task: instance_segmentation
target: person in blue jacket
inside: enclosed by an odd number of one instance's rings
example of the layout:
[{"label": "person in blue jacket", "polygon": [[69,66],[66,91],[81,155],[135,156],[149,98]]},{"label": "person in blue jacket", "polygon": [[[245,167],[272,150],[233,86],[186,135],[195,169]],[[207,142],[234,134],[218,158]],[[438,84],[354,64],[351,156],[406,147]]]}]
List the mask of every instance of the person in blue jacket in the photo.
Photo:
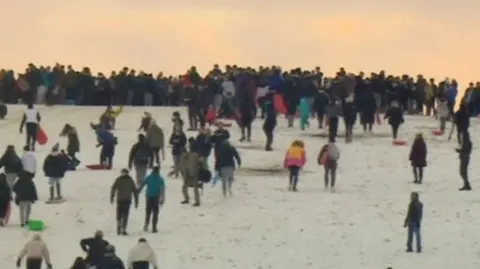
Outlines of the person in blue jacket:
[{"label": "person in blue jacket", "polygon": [[305,130],[305,127],[309,127],[309,123],[308,119],[310,114],[310,107],[306,98],[305,97],[300,99],[300,103],[298,108],[299,110],[300,120],[300,124],[301,130]]},{"label": "person in blue jacket", "polygon": [[97,138],[97,143],[98,141],[97,147],[101,147],[100,158],[100,162],[105,168],[110,169],[112,168],[114,153],[115,155],[115,147],[117,143],[117,139],[112,132],[109,131],[100,125],[96,125],[92,124],[92,128],[94,128]]},{"label": "person in blue jacket", "polygon": [[152,232],[155,233],[157,232],[157,227],[160,205],[163,205],[165,200],[165,182],[163,178],[160,174],[160,169],[157,165],[152,171],[141,183],[138,188],[138,192],[139,194],[146,185],[146,215],[145,220],[144,231],[148,231],[150,220],[152,221]]}]

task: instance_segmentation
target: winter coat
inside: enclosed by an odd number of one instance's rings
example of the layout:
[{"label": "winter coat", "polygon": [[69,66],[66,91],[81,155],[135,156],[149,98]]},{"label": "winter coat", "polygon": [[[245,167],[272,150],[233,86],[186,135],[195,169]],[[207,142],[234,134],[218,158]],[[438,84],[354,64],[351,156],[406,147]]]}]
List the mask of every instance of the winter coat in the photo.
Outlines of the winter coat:
[{"label": "winter coat", "polygon": [[204,158],[197,153],[192,151],[188,151],[190,152],[185,152],[180,156],[179,169],[185,184],[191,187],[195,186],[199,184],[200,170],[207,169],[207,165]]},{"label": "winter coat", "polygon": [[425,141],[422,139],[415,139],[415,140],[412,145],[409,157],[410,162],[411,160],[411,165],[415,167],[425,167],[427,164],[427,147]]},{"label": "winter coat", "polygon": [[324,92],[326,91],[319,91],[315,96],[314,103],[313,105],[314,109],[319,115],[323,115],[325,112],[326,107],[330,100],[329,96]]},{"label": "winter coat", "polygon": [[223,141],[222,143],[218,144],[218,145],[215,150],[215,164],[214,166],[216,171],[220,171],[221,168],[226,167],[230,167],[235,168],[236,164],[241,165],[241,159],[236,148],[227,141]]},{"label": "winter coat", "polygon": [[164,133],[162,129],[156,124],[152,124],[148,129],[146,132],[146,140],[148,144],[151,148],[164,148]]},{"label": "winter coat", "polygon": [[100,261],[96,267],[96,269],[126,269],[123,263],[119,257],[118,257],[113,253],[106,253],[105,255]]},{"label": "winter coat", "polygon": [[98,264],[104,256],[106,252],[106,249],[109,244],[110,243],[106,241],[101,237],[90,237],[92,238],[87,238],[83,239],[80,241],[80,245],[83,251],[87,252],[87,256],[85,260],[89,265],[94,266],[98,265]]},{"label": "winter coat", "polygon": [[112,147],[116,145],[117,144],[117,140],[113,133],[101,127],[97,127],[95,131],[96,133],[98,143],[102,145],[103,146]]},{"label": "winter coat", "polygon": [[287,168],[291,166],[298,167],[300,168],[304,166],[306,162],[306,153],[304,149],[304,148],[297,146],[293,146],[288,149],[285,156],[284,161],[284,168]]},{"label": "winter coat", "polygon": [[75,128],[72,128],[67,134],[67,141],[68,139],[66,151],[69,153],[76,153],[80,151],[80,143],[79,139],[78,134]]},{"label": "winter coat", "polygon": [[159,197],[164,191],[165,187],[165,183],[164,179],[160,174],[152,172],[146,177],[143,180],[138,188],[138,192],[139,194],[146,185],[146,196],[149,197]]},{"label": "winter coat", "polygon": [[153,152],[150,146],[145,142],[137,142],[137,143],[133,145],[130,151],[128,163],[130,167],[132,164],[137,165],[148,165],[150,161],[153,157]]},{"label": "winter coat", "polygon": [[131,201],[133,196],[135,203],[138,203],[138,199],[137,190],[135,183],[135,182],[131,176],[127,175],[122,175],[118,177],[117,177],[112,186],[111,189],[110,195],[111,201],[113,201],[116,195],[117,201],[117,202],[124,201]]},{"label": "winter coat", "polygon": [[349,125],[354,125],[356,121],[357,115],[356,109],[354,103],[352,102],[348,102],[344,104],[343,109],[343,118],[345,123]]},{"label": "winter coat", "polygon": [[412,201],[414,202],[410,202],[405,220],[405,226],[409,225],[420,226],[423,216],[423,204],[419,201]]},{"label": "winter coat", "polygon": [[398,106],[391,106],[387,111],[384,116],[384,119],[388,119],[388,123],[391,125],[396,126],[398,126],[404,122],[403,113],[402,109]]},{"label": "winter coat", "polygon": [[38,200],[38,197],[36,188],[35,184],[29,175],[25,174],[26,173],[21,173],[19,177],[13,186],[12,190],[15,194],[16,195],[15,200],[16,203],[24,201],[32,202],[32,203]]},{"label": "winter coat", "polygon": [[0,204],[4,204],[6,201],[7,203],[10,202],[12,200],[12,196],[11,189],[6,180],[6,178],[5,174],[0,174]]},{"label": "winter coat", "polygon": [[51,265],[49,250],[46,244],[41,238],[39,235],[34,235],[31,241],[27,242],[24,247],[19,254],[18,259],[18,260],[22,260],[24,257],[28,260],[29,259],[40,259],[44,260],[47,264]]},{"label": "winter coat", "polygon": [[310,107],[308,103],[306,98],[301,98],[300,101],[300,103],[298,107],[300,116],[302,118],[308,118],[309,116],[310,111]]},{"label": "winter coat", "polygon": [[342,107],[339,105],[341,104],[328,104],[325,108],[325,113],[327,118],[338,117],[342,114]]},{"label": "winter coat", "polygon": [[186,151],[187,138],[184,132],[181,133],[177,134],[178,133],[173,133],[170,138],[169,141],[169,143],[172,147],[172,154],[175,155],[179,155]]},{"label": "winter coat", "polygon": [[212,145],[210,136],[205,134],[199,133],[196,138],[194,142],[192,148],[193,151],[198,153],[201,157],[207,158],[211,155]]},{"label": "winter coat", "polygon": [[21,172],[22,170],[22,163],[21,158],[17,156],[15,152],[11,151],[13,152],[6,151],[0,159],[0,168],[4,167],[4,172],[10,174],[17,174]]},{"label": "winter coat", "polygon": [[43,166],[43,170],[45,174],[46,177],[53,178],[63,178],[68,169],[68,164],[69,160],[63,155],[60,153],[53,153],[49,155],[48,155],[44,161]]},{"label": "winter coat", "polygon": [[323,154],[327,154],[327,161],[338,161],[340,158],[340,152],[338,148],[335,144],[336,143],[329,143],[325,145],[324,145],[321,150],[319,154],[319,157],[323,156]]},{"label": "winter coat", "polygon": [[134,268],[134,264],[141,262],[145,262],[155,267],[153,268],[158,268],[157,259],[155,252],[153,250],[149,244],[145,242],[139,242],[131,249],[128,256],[127,265],[128,268]]},{"label": "winter coat", "polygon": [[139,126],[139,130],[143,130],[143,131],[147,132],[150,127],[152,121],[152,117],[148,116],[146,116],[142,118],[140,128]]},{"label": "winter coat", "polygon": [[210,141],[216,146],[217,144],[221,144],[222,142],[227,140],[230,138],[230,134],[228,130],[222,128],[214,131],[210,138]]},{"label": "winter coat", "polygon": [[442,118],[446,119],[450,116],[450,112],[448,106],[446,102],[440,102],[437,107],[437,114],[439,118]]},{"label": "winter coat", "polygon": [[21,160],[23,171],[25,171],[32,174],[35,174],[37,170],[37,162],[36,157],[34,152],[26,151],[22,154]]}]

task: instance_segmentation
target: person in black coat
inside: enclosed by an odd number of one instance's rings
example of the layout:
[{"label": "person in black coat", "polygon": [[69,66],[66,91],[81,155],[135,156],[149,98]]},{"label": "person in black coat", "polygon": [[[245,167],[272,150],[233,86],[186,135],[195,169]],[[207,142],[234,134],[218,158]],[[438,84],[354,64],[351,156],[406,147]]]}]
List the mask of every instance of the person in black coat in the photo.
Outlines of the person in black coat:
[{"label": "person in black coat", "polygon": [[377,110],[377,106],[375,97],[374,93],[370,90],[366,90],[366,91],[360,94],[360,120],[362,125],[365,132],[367,131],[372,132],[374,121],[375,123],[375,115]]},{"label": "person in black coat", "polygon": [[255,117],[255,112],[256,110],[254,101],[252,100],[247,96],[245,96],[243,100],[240,101],[239,108],[240,116],[239,123],[241,130],[241,135],[240,142],[244,142],[245,141],[250,142],[251,140],[251,131],[252,123]]},{"label": "person in black coat", "polygon": [[0,176],[0,227],[3,227],[5,224],[5,220],[7,212],[10,206],[10,203],[12,199],[11,189],[7,182],[6,177],[4,173],[1,173]]},{"label": "person in black coat", "polygon": [[210,129],[208,129],[202,128],[198,134],[195,138],[195,139],[192,146],[192,150],[200,155],[206,159],[210,156],[212,149],[212,144],[211,140]]},{"label": "person in black coat", "polygon": [[[45,174],[49,181],[49,199],[47,203],[61,202],[63,199],[61,189],[61,181],[67,172],[69,163],[69,159],[59,151],[59,147],[58,143],[52,148],[52,152],[45,159],[43,165],[43,170]],[[55,189],[56,191],[56,198],[55,195]]]},{"label": "person in black coat", "polygon": [[106,252],[104,256],[100,261],[96,268],[97,269],[125,269],[124,263],[121,260],[115,253],[115,247],[111,245],[110,245],[106,247]]},{"label": "person in black coat", "polygon": [[109,242],[105,241],[103,237],[103,231],[97,230],[93,237],[82,239],[80,242],[80,246],[83,251],[87,254],[85,261],[90,267],[98,267],[99,263],[103,258],[106,252],[107,246],[109,246]]},{"label": "person in black coat", "polygon": [[458,190],[463,191],[468,191],[472,190],[469,180],[468,175],[468,168],[470,160],[470,156],[472,151],[472,143],[470,139],[470,136],[468,131],[461,133],[463,134],[463,138],[461,140],[461,146],[458,150],[457,148],[456,151],[459,155],[460,162],[459,167],[460,175],[462,178],[464,183],[463,187]]},{"label": "person in black coat", "polygon": [[272,145],[274,137],[274,130],[277,124],[277,113],[274,105],[273,96],[274,95],[272,91],[271,91],[267,93],[268,94],[264,97],[265,115],[265,119],[263,125],[263,130],[266,136],[266,141],[265,150],[268,151],[272,151]]},{"label": "person in black coat", "polygon": [[8,185],[12,188],[15,181],[18,176],[18,175],[22,170],[22,163],[20,158],[17,154],[13,145],[8,145],[10,146],[7,146],[6,150],[0,159],[0,168],[4,167],[4,171]]},{"label": "person in black coat", "polygon": [[354,102],[354,96],[350,96],[346,98],[346,101],[343,106],[343,118],[345,126],[345,138],[346,142],[351,142],[353,138],[353,127],[356,121],[357,114]]},{"label": "person in black coat", "polygon": [[387,111],[384,116],[384,119],[388,119],[388,122],[390,126],[391,126],[393,139],[396,140],[398,136],[398,133],[400,125],[404,123],[403,111],[401,107],[399,105],[397,101],[393,101],[390,107]]},{"label": "person in black coat", "polygon": [[322,129],[323,127],[325,115],[326,105],[330,102],[330,98],[327,93],[323,90],[320,90],[316,93],[313,105],[314,111],[316,112],[317,116],[318,125],[319,129]]},{"label": "person in black coat", "polygon": [[174,164],[175,170],[174,168],[175,173],[174,173],[176,178],[178,178],[178,173],[179,169],[178,168],[180,157],[186,150],[187,140],[187,138],[183,130],[178,127],[174,129],[174,132],[169,139],[169,143],[172,147],[172,153]]},{"label": "person in black coat", "polygon": [[129,154],[128,165],[130,171],[134,166],[136,177],[136,183],[139,184],[143,181],[147,173],[149,165],[153,162],[154,152],[150,146],[147,142],[145,136],[142,134],[138,134],[137,142],[132,147]]},{"label": "person in black coat", "polygon": [[454,126],[456,127],[457,135],[457,143],[462,144],[461,138],[462,139],[464,135],[464,133],[468,133],[468,129],[470,124],[470,116],[468,110],[467,112],[467,107],[463,102],[460,106],[458,111],[454,113],[453,121],[452,122],[452,126],[448,139],[450,142],[453,132]]},{"label": "person in black coat", "polygon": [[222,191],[225,198],[227,195],[227,191],[230,196],[232,196],[232,185],[233,185],[235,169],[237,165],[240,166],[241,164],[241,159],[235,147],[225,140],[216,147],[215,154],[215,163],[214,167],[220,177],[222,181]]},{"label": "person in black coat", "polygon": [[27,172],[21,172],[18,179],[15,183],[13,187],[13,191],[15,194],[15,202],[19,207],[21,227],[24,227],[29,220],[31,214],[32,208],[32,204],[38,200],[37,190],[32,178]]},{"label": "person in black coat", "polygon": [[423,216],[423,205],[419,199],[419,194],[416,192],[412,192],[410,196],[410,201],[408,209],[404,223],[404,227],[408,229],[407,248],[406,252],[413,252],[412,243],[413,245],[413,239],[415,236],[416,246],[416,250],[419,254],[422,250],[421,239],[421,224]]}]

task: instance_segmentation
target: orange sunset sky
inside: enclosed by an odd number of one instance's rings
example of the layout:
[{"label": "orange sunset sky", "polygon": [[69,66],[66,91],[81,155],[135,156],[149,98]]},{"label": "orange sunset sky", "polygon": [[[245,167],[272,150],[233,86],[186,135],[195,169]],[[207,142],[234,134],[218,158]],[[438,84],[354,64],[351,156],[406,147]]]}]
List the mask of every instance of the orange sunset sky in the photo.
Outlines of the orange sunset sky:
[{"label": "orange sunset sky", "polygon": [[321,0],[256,0],[179,0],[173,1],[155,0],[43,0],[39,1],[15,0],[5,5],[0,20],[2,24],[0,59],[0,67],[21,70],[30,62],[47,65],[56,63],[72,64],[76,67],[89,66],[96,72],[106,72],[126,66],[155,73],[159,71],[169,74],[183,73],[190,65],[196,65],[203,73],[215,63],[247,65],[280,65],[285,68],[300,67],[312,68],[318,64],[330,76],[342,65],[352,71],[377,71],[383,68],[392,73],[424,74],[441,80],[447,76],[457,78],[463,86],[469,81],[480,80],[480,15],[480,0],[451,1],[447,0],[427,1],[404,0],[400,1],[354,0],[337,1]]}]

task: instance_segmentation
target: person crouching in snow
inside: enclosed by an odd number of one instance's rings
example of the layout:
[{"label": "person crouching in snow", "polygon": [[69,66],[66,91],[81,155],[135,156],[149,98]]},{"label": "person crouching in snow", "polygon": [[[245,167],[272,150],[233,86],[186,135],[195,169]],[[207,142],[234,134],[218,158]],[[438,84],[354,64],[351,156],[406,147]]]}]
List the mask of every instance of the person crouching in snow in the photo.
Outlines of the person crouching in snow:
[{"label": "person crouching in snow", "polygon": [[324,166],[324,186],[326,191],[330,186],[330,190],[333,192],[335,191],[336,177],[336,173],[338,165],[338,161],[340,157],[340,152],[338,148],[335,144],[335,139],[330,139],[329,143],[323,146],[318,156],[318,163]]},{"label": "person crouching in snow", "polygon": [[8,145],[10,146],[7,146],[6,150],[0,159],[0,168],[2,168],[3,166],[8,185],[12,188],[19,174],[22,170],[22,162],[20,158],[17,154],[13,145]]},{"label": "person crouching in snow", "polygon": [[6,225],[6,218],[10,217],[6,215],[9,209],[12,198],[11,188],[8,183],[6,175],[2,172],[0,175],[0,227],[2,227]]},{"label": "person crouching in snow", "polygon": [[128,223],[130,212],[131,203],[133,197],[135,208],[138,208],[138,197],[137,188],[133,179],[129,174],[127,169],[122,169],[120,176],[116,178],[111,188],[110,197],[110,201],[113,205],[116,196],[116,209],[117,231],[117,235],[128,235],[126,230]]},{"label": "person crouching in snow", "polygon": [[288,191],[297,191],[297,184],[298,182],[300,169],[305,165],[306,161],[306,156],[303,142],[299,140],[295,140],[287,151],[285,156],[284,163],[284,167],[289,169],[289,184]]},{"label": "person crouching in snow", "polygon": [[96,131],[97,141],[98,142],[97,147],[101,147],[100,158],[100,163],[103,167],[107,169],[111,169],[113,164],[113,159],[115,152],[115,147],[117,143],[117,138],[113,135],[114,134],[101,126],[96,126],[92,124],[92,128]]},{"label": "person crouching in snow", "polygon": [[426,167],[427,163],[427,147],[423,137],[422,133],[418,133],[416,136],[414,141],[412,145],[409,157],[413,171],[414,177],[414,183],[418,184],[422,183],[424,171],[424,167]]},{"label": "person crouching in snow", "polygon": [[[49,181],[49,199],[47,203],[63,202],[63,198],[61,192],[61,181],[68,169],[68,159],[60,153],[58,142],[52,149],[52,151],[45,159],[43,165],[43,170],[45,174]],[[55,195],[55,189],[56,191],[56,198]]]},{"label": "person crouching in snow", "polygon": [[160,174],[160,169],[157,165],[148,176],[144,178],[138,188],[138,192],[139,194],[146,185],[146,214],[144,227],[144,231],[148,231],[149,226],[151,220],[152,228],[152,232],[155,233],[157,232],[158,215],[159,215],[160,205],[163,205],[165,201],[165,182],[163,178]]},{"label": "person crouching in snow", "polygon": [[50,257],[49,250],[46,244],[42,239],[40,235],[35,234],[30,241],[26,243],[22,250],[21,250],[17,259],[16,264],[17,268],[21,267],[22,258],[26,258],[26,269],[39,269],[42,267],[42,263],[45,262],[47,266],[47,269],[52,269]]},{"label": "person crouching in snow", "polygon": [[104,256],[101,260],[98,265],[95,269],[125,269],[124,263],[122,261],[116,254],[116,251],[114,246],[113,245],[109,245],[106,247],[106,251]]},{"label": "person crouching in snow", "polygon": [[232,188],[236,166],[241,166],[241,160],[237,150],[234,146],[230,144],[228,140],[224,140],[217,145],[215,149],[215,171],[217,171],[221,179],[222,185],[222,192],[224,197],[227,197],[227,193],[231,196],[233,195]]},{"label": "person crouching in snow", "polygon": [[68,157],[72,160],[72,164],[73,168],[76,168],[80,163],[80,159],[79,161],[76,157],[76,152],[77,154],[80,150],[80,143],[78,135],[76,128],[69,124],[65,124],[60,136],[66,136],[67,138],[67,145],[66,150]]},{"label": "person crouching in snow", "polygon": [[14,185],[12,189],[15,194],[15,203],[19,206],[19,210],[21,227],[24,227],[29,221],[32,209],[32,204],[38,200],[37,189],[32,177],[26,172],[22,172],[17,180]]},{"label": "person crouching in snow", "polygon": [[384,116],[384,119],[388,119],[388,122],[391,127],[392,132],[393,140],[396,140],[398,137],[398,133],[400,125],[404,123],[403,111],[398,102],[393,100],[390,107],[387,111]]},{"label": "person crouching in snow", "polygon": [[444,131],[445,133],[446,123],[447,122],[450,115],[450,111],[446,100],[440,100],[440,101],[436,109],[437,113],[437,116],[440,123],[440,127],[439,129],[443,135]]},{"label": "person crouching in snow", "polygon": [[157,259],[155,253],[145,238],[140,238],[135,246],[130,250],[127,261],[127,265],[129,269],[149,269],[150,264],[155,268],[153,269],[158,269]]}]

